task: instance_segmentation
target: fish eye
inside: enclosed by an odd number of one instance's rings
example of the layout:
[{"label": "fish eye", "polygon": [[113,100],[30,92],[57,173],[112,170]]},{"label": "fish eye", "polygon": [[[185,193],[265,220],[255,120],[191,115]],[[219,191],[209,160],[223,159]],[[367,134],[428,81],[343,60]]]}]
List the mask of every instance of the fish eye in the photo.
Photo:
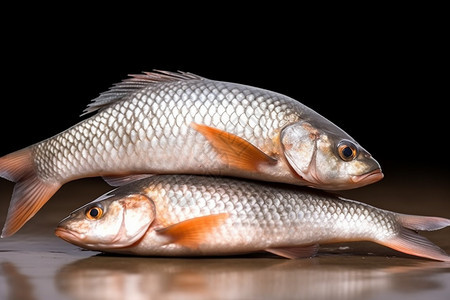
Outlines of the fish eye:
[{"label": "fish eye", "polygon": [[337,147],[338,153],[341,159],[345,161],[350,161],[354,159],[357,155],[357,148],[355,144],[347,140],[344,140],[340,142]]},{"label": "fish eye", "polygon": [[87,209],[85,214],[87,218],[93,220],[97,220],[101,218],[103,214],[103,210],[102,208],[98,206],[95,206],[88,209]]}]

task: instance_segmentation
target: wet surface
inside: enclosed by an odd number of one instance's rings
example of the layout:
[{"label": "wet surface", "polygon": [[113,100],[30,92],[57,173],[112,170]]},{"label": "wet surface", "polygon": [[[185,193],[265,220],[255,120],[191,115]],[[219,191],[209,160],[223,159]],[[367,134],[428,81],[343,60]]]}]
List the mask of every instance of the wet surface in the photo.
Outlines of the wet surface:
[{"label": "wet surface", "polygon": [[[65,242],[54,236],[53,231],[58,222],[73,210],[97,197],[111,188],[99,179],[83,179],[64,185],[42,210],[15,235],[0,241],[0,299],[207,299],[419,299],[447,299],[450,294],[450,264],[414,257],[371,243],[351,243],[327,245],[322,246],[318,256],[310,259],[287,260],[268,254],[256,254],[232,257],[178,258],[134,257],[106,255],[91,251],[86,251]],[[438,173],[434,170],[413,170],[388,176],[377,184],[350,191],[340,192],[344,196],[382,208],[404,213],[440,216],[450,218],[450,177],[448,173]],[[13,187],[12,183],[0,180],[0,220],[3,225]],[[441,231],[421,233],[450,254],[450,227]]]}]

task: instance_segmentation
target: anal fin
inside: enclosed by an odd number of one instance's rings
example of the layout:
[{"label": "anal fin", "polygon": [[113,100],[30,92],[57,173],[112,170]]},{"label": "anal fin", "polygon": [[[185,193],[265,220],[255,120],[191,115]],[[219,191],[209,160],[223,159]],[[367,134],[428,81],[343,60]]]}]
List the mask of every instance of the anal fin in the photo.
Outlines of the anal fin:
[{"label": "anal fin", "polygon": [[203,135],[211,144],[219,154],[224,163],[228,164],[230,166],[248,171],[257,171],[260,164],[276,165],[277,160],[269,156],[253,145],[244,139],[231,133],[205,125],[195,123],[191,123],[191,127]]},{"label": "anal fin", "polygon": [[291,247],[273,248],[265,249],[265,251],[287,258],[292,259],[303,258],[314,257],[317,253],[319,249],[319,245],[317,244],[312,244],[314,245],[301,246]]}]

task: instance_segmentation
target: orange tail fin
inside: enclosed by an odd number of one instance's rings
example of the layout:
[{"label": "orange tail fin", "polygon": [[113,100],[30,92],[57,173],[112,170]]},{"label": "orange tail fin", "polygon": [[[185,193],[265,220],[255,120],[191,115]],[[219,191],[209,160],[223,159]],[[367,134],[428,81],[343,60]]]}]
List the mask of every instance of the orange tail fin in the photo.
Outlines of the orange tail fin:
[{"label": "orange tail fin", "polygon": [[415,230],[423,230],[430,231],[439,229],[450,226],[450,219],[435,217],[420,216],[399,214],[398,219],[402,227],[396,237],[383,241],[375,241],[378,243],[404,253],[441,261],[450,262],[450,256],[442,249],[424,237],[419,235]]},{"label": "orange tail fin", "polygon": [[24,224],[36,214],[39,210],[53,195],[62,186],[58,183],[46,183],[40,180],[36,175],[31,154],[30,148],[26,148],[12,153],[0,158],[0,176],[11,181],[16,182],[13,192],[5,224],[1,236],[3,238],[10,236],[17,232]]}]

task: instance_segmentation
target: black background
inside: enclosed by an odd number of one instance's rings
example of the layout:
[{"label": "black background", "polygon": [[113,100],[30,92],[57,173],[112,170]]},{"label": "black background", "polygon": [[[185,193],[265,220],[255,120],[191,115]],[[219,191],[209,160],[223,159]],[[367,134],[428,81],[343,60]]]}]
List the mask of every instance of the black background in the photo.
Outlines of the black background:
[{"label": "black background", "polygon": [[[154,69],[187,71],[212,79],[242,83],[276,91],[297,99],[332,121],[352,136],[380,162],[386,175],[400,168],[407,171],[426,165],[448,172],[448,83],[449,57],[448,35],[438,9],[424,10],[417,6],[414,10],[395,9],[378,9],[369,14],[365,8],[357,13],[334,13],[332,9],[324,16],[320,10],[308,18],[306,12],[268,9],[262,14],[230,10],[234,15],[218,16],[213,9],[199,14],[203,17],[184,15],[184,19],[172,15],[157,21],[154,15],[132,15],[140,9],[125,13],[130,19],[121,19],[118,15],[95,21],[96,14],[89,18],[81,14],[71,17],[59,14],[48,18],[21,18],[4,29],[3,41],[2,96],[0,117],[1,139],[0,156],[47,138],[81,121],[79,116],[90,101],[115,83],[133,74]],[[22,22],[26,22],[25,27],[15,27]]]}]

